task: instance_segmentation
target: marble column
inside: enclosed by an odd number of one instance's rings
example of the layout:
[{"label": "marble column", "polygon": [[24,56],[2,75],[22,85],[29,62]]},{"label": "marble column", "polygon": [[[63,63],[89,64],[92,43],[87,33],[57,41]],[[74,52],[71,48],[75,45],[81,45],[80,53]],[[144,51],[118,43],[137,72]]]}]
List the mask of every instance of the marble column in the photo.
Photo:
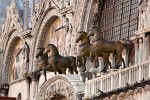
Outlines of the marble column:
[{"label": "marble column", "polygon": [[104,61],[102,57],[99,57],[99,70],[101,71],[105,68],[104,63]]},{"label": "marble column", "polygon": [[84,71],[83,73],[84,68],[82,67],[80,68],[78,68],[78,74],[80,77],[80,81],[83,81],[84,83]]},{"label": "marble column", "polygon": [[141,36],[139,39],[139,63],[143,62],[142,61],[142,60],[143,56],[142,58],[143,52],[143,38]]},{"label": "marble column", "polygon": [[35,0],[32,0],[31,7],[31,17],[32,15],[35,11]]},{"label": "marble column", "polygon": [[[128,50],[127,49],[129,48],[125,49],[124,49],[122,53],[122,57],[123,57],[125,63],[125,67],[128,67]],[[123,67],[123,62],[122,65]]]},{"label": "marble column", "polygon": [[26,96],[25,100],[30,100],[30,79],[26,79]]},{"label": "marble column", "polygon": [[31,99],[34,99],[36,97],[38,90],[38,79],[34,77],[32,77],[32,80],[31,85],[32,83],[31,88],[32,88],[31,91]]},{"label": "marble column", "polygon": [[135,48],[135,64],[138,64],[139,60],[139,45],[136,41],[134,44]]},{"label": "marble column", "polygon": [[28,28],[28,16],[29,4],[29,0],[25,0],[25,9],[24,22],[24,30],[27,30]]},{"label": "marble column", "polygon": [[144,50],[143,57],[143,62],[148,60],[149,56],[149,36],[148,36],[144,38],[143,41],[143,52]]}]

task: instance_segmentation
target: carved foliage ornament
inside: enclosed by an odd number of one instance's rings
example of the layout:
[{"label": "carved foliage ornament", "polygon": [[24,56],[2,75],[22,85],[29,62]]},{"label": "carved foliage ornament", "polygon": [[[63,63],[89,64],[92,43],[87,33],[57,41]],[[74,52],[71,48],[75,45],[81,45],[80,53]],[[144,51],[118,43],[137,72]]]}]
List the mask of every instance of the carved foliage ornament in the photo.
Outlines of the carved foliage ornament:
[{"label": "carved foliage ornament", "polygon": [[40,91],[39,95],[38,95],[36,100],[43,100],[48,99],[48,100],[54,96],[54,95],[58,94],[67,98],[67,100],[77,100],[76,93],[71,84],[65,79],[63,79],[59,76],[53,78],[49,80],[48,81],[50,82],[46,82],[44,85],[44,86],[41,87],[41,91]]}]

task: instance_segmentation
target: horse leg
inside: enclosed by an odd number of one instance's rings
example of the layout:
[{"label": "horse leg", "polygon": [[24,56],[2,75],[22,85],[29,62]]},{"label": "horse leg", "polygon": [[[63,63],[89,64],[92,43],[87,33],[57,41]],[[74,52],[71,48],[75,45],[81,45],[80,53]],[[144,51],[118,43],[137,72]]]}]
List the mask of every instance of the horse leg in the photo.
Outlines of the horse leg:
[{"label": "horse leg", "polygon": [[62,74],[66,74],[66,69],[61,69],[62,73]]},{"label": "horse leg", "polygon": [[78,74],[77,67],[75,61],[72,61],[71,67],[72,67],[76,74]]},{"label": "horse leg", "polygon": [[69,67],[69,71],[72,75],[73,73],[73,68],[71,67]]},{"label": "horse leg", "polygon": [[97,68],[99,66],[98,57],[99,56],[95,55],[94,62],[94,67]]},{"label": "horse leg", "polygon": [[57,69],[56,71],[56,67],[53,63],[53,67],[55,75],[58,73],[56,73]]},{"label": "horse leg", "polygon": [[82,57],[82,65],[83,63],[82,67],[85,69],[82,71],[86,71],[86,58],[84,57]]},{"label": "horse leg", "polygon": [[72,66],[73,69],[76,74],[78,74],[77,67],[76,66]]},{"label": "horse leg", "polygon": [[125,68],[126,67],[124,59],[121,57],[121,61],[123,62],[123,68]]},{"label": "horse leg", "polygon": [[[117,60],[116,67],[118,70],[120,66],[119,64],[121,60],[123,63],[126,64],[124,63],[124,59],[122,58],[122,55],[121,54],[117,55],[116,60]],[[122,59],[123,59],[123,60]]]},{"label": "horse leg", "polygon": [[59,67],[58,72],[60,74],[62,74],[63,73],[61,69]]},{"label": "horse leg", "polygon": [[43,73],[45,78],[45,83],[47,80],[46,69],[44,67],[43,69]]}]

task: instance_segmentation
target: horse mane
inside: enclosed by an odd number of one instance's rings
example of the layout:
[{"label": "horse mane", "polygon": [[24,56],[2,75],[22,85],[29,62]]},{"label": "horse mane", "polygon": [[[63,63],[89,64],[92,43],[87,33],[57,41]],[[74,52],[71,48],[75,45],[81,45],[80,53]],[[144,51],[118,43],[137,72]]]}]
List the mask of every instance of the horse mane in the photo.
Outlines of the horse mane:
[{"label": "horse mane", "polygon": [[55,54],[56,56],[58,54],[59,56],[59,52],[57,48],[54,44],[48,44],[47,47],[51,49],[52,49],[52,50]]}]

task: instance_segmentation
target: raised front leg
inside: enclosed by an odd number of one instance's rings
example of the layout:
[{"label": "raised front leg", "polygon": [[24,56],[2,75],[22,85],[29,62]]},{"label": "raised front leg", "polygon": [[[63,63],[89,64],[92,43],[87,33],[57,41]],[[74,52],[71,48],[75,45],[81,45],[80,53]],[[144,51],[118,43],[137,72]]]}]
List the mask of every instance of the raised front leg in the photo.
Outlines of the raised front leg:
[{"label": "raised front leg", "polygon": [[45,78],[45,83],[47,80],[46,69],[44,67],[43,69],[43,73]]},{"label": "raised front leg", "polygon": [[57,74],[56,70],[57,72],[56,67],[53,63],[53,67],[55,75]]},{"label": "raised front leg", "polygon": [[82,57],[82,61],[84,70],[82,71],[86,71],[86,57]]}]

